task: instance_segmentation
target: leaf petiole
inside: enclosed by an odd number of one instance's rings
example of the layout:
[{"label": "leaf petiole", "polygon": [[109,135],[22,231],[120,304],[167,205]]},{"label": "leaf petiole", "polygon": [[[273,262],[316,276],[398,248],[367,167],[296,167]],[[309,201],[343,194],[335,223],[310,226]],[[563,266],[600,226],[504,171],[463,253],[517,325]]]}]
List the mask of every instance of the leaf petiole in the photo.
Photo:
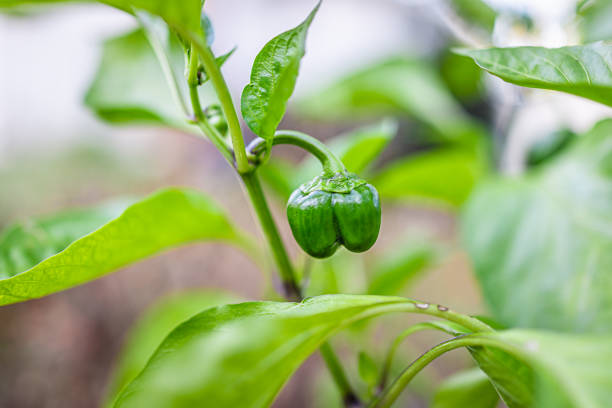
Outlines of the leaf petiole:
[{"label": "leaf petiole", "polygon": [[[317,158],[321,163],[324,174],[328,176],[341,172],[346,172],[346,168],[342,162],[327,146],[317,139],[302,132],[290,130],[280,130],[275,132],[274,136],[272,140],[272,146],[285,144],[297,146],[305,150]],[[257,138],[248,146],[247,151],[257,157],[258,155],[262,153],[266,146],[266,141],[261,138]]]}]

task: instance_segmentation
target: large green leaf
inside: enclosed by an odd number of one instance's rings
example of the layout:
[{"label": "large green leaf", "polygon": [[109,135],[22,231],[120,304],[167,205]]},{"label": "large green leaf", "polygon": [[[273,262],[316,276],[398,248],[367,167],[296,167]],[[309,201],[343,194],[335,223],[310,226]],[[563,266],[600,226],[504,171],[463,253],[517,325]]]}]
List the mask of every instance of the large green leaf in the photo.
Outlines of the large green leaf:
[{"label": "large green leaf", "polygon": [[587,98],[607,105],[612,107],[612,44],[599,42],[586,45],[556,48],[530,47],[502,48],[494,48],[479,50],[457,50],[462,54],[473,58],[476,63],[484,69],[508,82],[527,87],[556,90]]},{"label": "large green leaf", "polygon": [[486,374],[477,368],[453,375],[444,381],[436,392],[431,405],[432,408],[463,408],[467,407],[474,408],[494,408],[498,406],[499,397]]},{"label": "large green leaf", "polygon": [[491,346],[471,348],[472,354],[481,368],[489,377],[509,408],[608,408],[612,396],[612,337],[608,335],[580,335],[528,330],[510,330],[473,336],[491,341]]},{"label": "large green leaf", "polygon": [[[66,217],[57,217],[10,228],[0,240],[0,292],[0,305],[14,303],[44,296],[90,281],[119,268],[168,248],[187,243],[205,240],[222,240],[239,245],[247,245],[244,236],[232,226],[220,208],[206,196],[194,190],[167,189],[156,193],[141,201],[128,207],[124,212],[108,222],[117,212],[115,207],[95,209],[90,214],[77,212],[78,218]],[[91,227],[89,235],[85,231],[85,227]],[[72,239],[76,240],[66,247]]]},{"label": "large green leaf", "polygon": [[[85,98],[85,102],[100,118],[113,123],[144,123],[159,124],[188,130],[185,116],[168,86],[162,69],[143,30],[139,29],[130,33],[107,40],[104,45],[102,58],[98,70]],[[165,34],[152,32],[148,33],[167,54],[171,74],[178,75],[184,68],[183,50],[177,38],[166,29]]]},{"label": "large green leaf", "polygon": [[171,331],[182,322],[208,308],[231,302],[236,296],[217,291],[195,292],[196,291],[172,295],[155,304],[152,308],[145,313],[131,330],[126,343],[122,350],[110,389],[107,405],[111,405],[121,389],[135,378],[142,370],[158,346]]},{"label": "large green leaf", "polygon": [[329,295],[309,298],[300,303],[256,302],[225,306],[207,310],[177,327],[162,343],[143,371],[119,396],[115,407],[172,407],[176,408],[204,406],[219,407],[268,407],[282,386],[303,361],[329,337],[342,327],[361,319],[392,311],[421,311],[414,302],[403,298],[369,296]]},{"label": "large green leaf", "polygon": [[305,53],[305,46],[307,31],[320,5],[320,2],[300,25],[277,36],[267,43],[255,58],[252,69],[249,84],[244,88],[241,99],[241,106],[242,114],[246,123],[253,132],[267,141],[269,150],[272,145],[272,138],[285,112],[287,102],[293,92],[297,78],[301,59]]},{"label": "large green leaf", "polygon": [[459,206],[467,199],[476,183],[486,172],[487,167],[483,155],[470,149],[444,148],[401,159],[393,163],[375,176],[372,182],[376,187],[383,198],[404,201],[421,201],[453,207]]},{"label": "large green leaf", "polygon": [[394,58],[373,65],[350,75],[301,100],[298,106],[302,114],[317,119],[330,120],[343,119],[358,120],[392,114],[402,114],[410,116],[432,128],[443,140],[456,141],[464,141],[473,137],[474,123],[463,111],[461,107],[453,98],[432,66],[421,60],[405,58]]},{"label": "large green leaf", "polygon": [[612,203],[612,119],[601,122],[581,138],[563,154],[538,170],[518,179],[496,179],[485,183],[476,190],[463,215],[462,236],[473,263],[486,300],[496,318],[507,326],[550,328],[562,330],[612,332]]}]

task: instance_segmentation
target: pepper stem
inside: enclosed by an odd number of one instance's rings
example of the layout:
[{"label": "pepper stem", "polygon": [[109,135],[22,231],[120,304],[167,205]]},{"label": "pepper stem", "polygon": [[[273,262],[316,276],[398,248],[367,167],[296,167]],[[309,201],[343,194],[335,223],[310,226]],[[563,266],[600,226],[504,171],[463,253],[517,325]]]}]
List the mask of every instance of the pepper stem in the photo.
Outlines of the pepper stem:
[{"label": "pepper stem", "polygon": [[[331,176],[337,173],[346,172],[346,168],[342,162],[327,146],[317,139],[311,136],[301,132],[292,130],[279,130],[274,135],[272,145],[278,145],[287,144],[299,147],[310,153],[319,160],[322,166],[324,176]],[[252,154],[257,155],[265,145],[265,139],[258,138],[250,143],[247,150]]]}]

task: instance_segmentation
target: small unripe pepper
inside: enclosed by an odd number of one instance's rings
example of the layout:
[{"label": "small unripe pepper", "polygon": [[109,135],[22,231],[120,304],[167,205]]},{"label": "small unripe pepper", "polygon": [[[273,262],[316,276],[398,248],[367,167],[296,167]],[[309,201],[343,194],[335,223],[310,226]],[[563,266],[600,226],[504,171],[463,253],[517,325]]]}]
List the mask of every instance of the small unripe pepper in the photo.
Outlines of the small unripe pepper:
[{"label": "small unripe pepper", "polygon": [[368,250],[375,242],[378,236],[381,222],[381,212],[379,196],[375,188],[355,175],[345,172],[339,172],[330,176],[322,175],[317,177],[310,182],[304,184],[292,193],[287,204],[287,216],[294,237],[302,249],[310,255],[317,258],[325,258],[330,256],[342,245],[352,252],[362,252]]}]

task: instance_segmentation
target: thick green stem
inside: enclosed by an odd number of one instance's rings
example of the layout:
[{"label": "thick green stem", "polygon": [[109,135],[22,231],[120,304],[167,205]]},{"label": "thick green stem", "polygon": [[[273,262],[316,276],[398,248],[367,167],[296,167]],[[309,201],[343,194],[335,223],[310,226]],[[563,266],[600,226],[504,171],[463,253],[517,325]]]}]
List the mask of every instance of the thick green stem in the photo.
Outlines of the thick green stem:
[{"label": "thick green stem", "polygon": [[[284,144],[293,145],[301,148],[312,154],[321,162],[323,173],[327,176],[331,176],[337,173],[346,171],[345,166],[328,147],[317,139],[302,132],[290,130],[279,130],[274,135],[272,145],[280,145]],[[261,153],[261,149],[265,147],[265,139],[257,138],[248,146],[248,151],[256,155]]]},{"label": "thick green stem", "polygon": [[232,143],[236,164],[236,169],[240,174],[244,174],[252,170],[247,158],[245,146],[241,128],[235,108],[228,88],[224,78],[221,73],[213,55],[209,48],[199,40],[192,42],[192,52],[197,51],[206,72],[214,88],[227,121]]},{"label": "thick green stem", "polygon": [[294,270],[271,213],[258,178],[255,172],[240,174],[244,184],[271,250],[279,272],[285,292],[285,297],[291,300],[302,300],[301,291],[297,282]]},{"label": "thick green stem", "polygon": [[515,355],[521,352],[516,347],[493,338],[475,335],[465,335],[447,341],[437,345],[422,355],[403,371],[397,379],[376,399],[371,402],[368,406],[370,408],[389,408],[394,403],[401,393],[415,376],[430,363],[438,357],[450,351],[463,347],[486,346],[494,347],[509,351]]},{"label": "thick green stem", "polygon": [[346,407],[356,407],[361,406],[359,398],[353,390],[348,380],[340,362],[329,343],[325,341],[320,348],[320,352],[338,389],[340,390],[343,402]]}]

